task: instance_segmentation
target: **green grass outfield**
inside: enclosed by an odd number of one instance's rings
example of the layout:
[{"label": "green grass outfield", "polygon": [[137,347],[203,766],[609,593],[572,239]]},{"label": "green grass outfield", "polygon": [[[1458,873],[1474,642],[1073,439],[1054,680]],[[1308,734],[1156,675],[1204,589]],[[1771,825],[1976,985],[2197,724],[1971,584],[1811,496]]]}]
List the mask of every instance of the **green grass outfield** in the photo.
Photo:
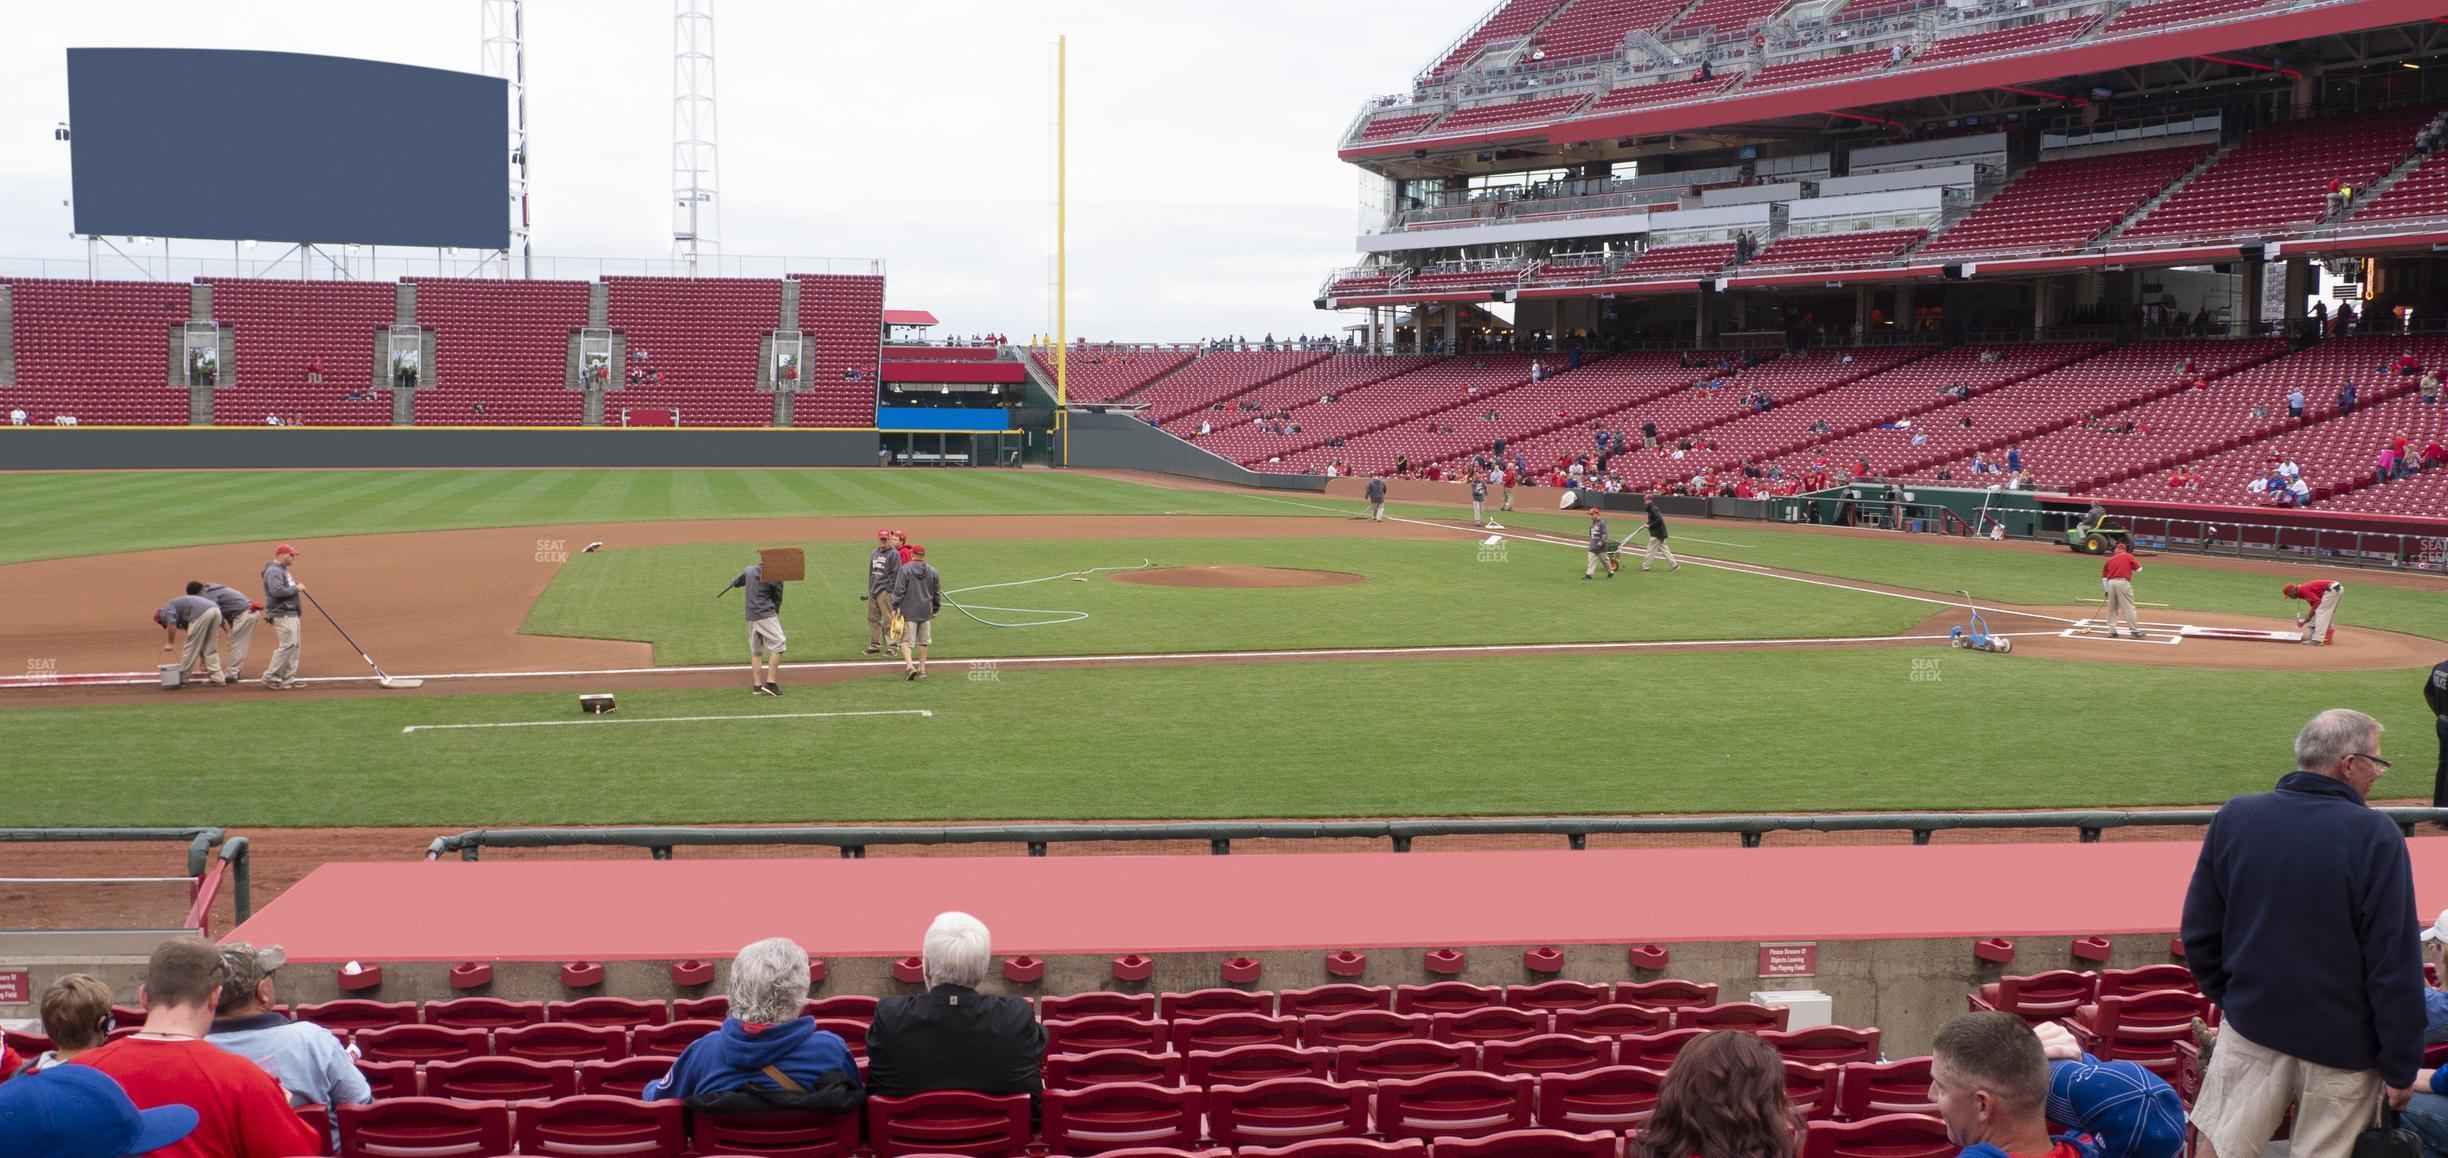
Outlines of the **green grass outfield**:
[{"label": "green grass outfield", "polygon": [[[934,631],[936,654],[957,657],[1681,639],[1862,637],[1898,635],[1939,609],[1928,604],[1738,573],[1685,571],[1582,581],[1583,551],[1537,543],[1514,543],[1482,560],[1476,541],[1458,534],[1450,540],[1197,539],[929,542],[929,559],[945,576],[946,600],[973,606],[1088,613],[1087,620],[1021,628],[989,627],[947,603]],[[697,544],[579,554],[564,565],[524,626],[525,633],[650,641],[661,664],[739,663],[745,658],[740,595],[710,596],[755,557],[751,546]],[[865,544],[809,544],[810,581],[787,586],[782,615],[794,659],[845,658],[865,646]],[[1150,560],[1165,566],[1224,564],[1345,571],[1366,576],[1361,584],[1273,589],[1184,588],[1120,582],[1106,575],[963,592],[958,589],[1041,578],[1090,567],[1137,566]],[[978,610],[976,616],[1005,624],[1061,617]]]},{"label": "green grass outfield", "polygon": [[578,719],[566,694],[209,703],[202,695],[159,707],[0,711],[0,746],[25,770],[0,797],[0,825],[467,825],[1087,818],[1311,817],[2203,804],[2266,786],[2288,767],[2291,736],[2312,708],[2347,703],[2375,711],[2392,730],[2383,750],[2400,761],[2382,794],[2426,790],[2431,734],[2411,673],[2214,673],[1979,655],[1937,648],[1068,669],[1003,668],[975,682],[955,663],[920,685],[889,676],[794,689],[780,701],[727,690],[624,693],[616,718],[926,708],[937,716],[569,726],[400,733],[407,725]]}]

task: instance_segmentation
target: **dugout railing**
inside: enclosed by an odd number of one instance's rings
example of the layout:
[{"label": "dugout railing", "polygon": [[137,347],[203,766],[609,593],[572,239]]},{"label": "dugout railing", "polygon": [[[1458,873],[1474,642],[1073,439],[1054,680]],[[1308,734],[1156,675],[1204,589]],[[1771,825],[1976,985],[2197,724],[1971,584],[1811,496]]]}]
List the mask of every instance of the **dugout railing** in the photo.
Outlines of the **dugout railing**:
[{"label": "dugout railing", "polygon": [[219,827],[109,828],[0,828],[0,843],[186,843],[186,874],[182,877],[0,877],[0,884],[39,887],[57,885],[138,883],[187,881],[190,902],[182,926],[210,936],[210,912],[224,886],[230,890],[236,921],[243,924],[251,915],[251,843],[248,837],[228,835]]},{"label": "dugout railing", "polygon": [[[862,858],[872,846],[1023,844],[1029,856],[1046,856],[1054,843],[1204,841],[1213,855],[1229,855],[1236,840],[1370,839],[1387,841],[1394,852],[1412,852],[1416,840],[1439,837],[1562,836],[1573,850],[1583,850],[1592,835],[1734,835],[1745,848],[1760,848],[1767,833],[1906,831],[1915,845],[1927,845],[1936,832],[1955,830],[2075,830],[2081,843],[2098,842],[2113,827],[2206,827],[2216,809],[2159,811],[2074,811],[1654,817],[1551,817],[1545,818],[982,825],[972,826],[841,826],[754,828],[647,827],[606,828],[476,829],[435,838],[426,852],[428,862],[456,853],[464,861],[478,860],[482,849],[611,846],[646,848],[656,860],[669,860],[679,847],[801,846],[834,847],[843,858]],[[2448,808],[2378,808],[2410,836],[2417,823],[2448,823]]]}]

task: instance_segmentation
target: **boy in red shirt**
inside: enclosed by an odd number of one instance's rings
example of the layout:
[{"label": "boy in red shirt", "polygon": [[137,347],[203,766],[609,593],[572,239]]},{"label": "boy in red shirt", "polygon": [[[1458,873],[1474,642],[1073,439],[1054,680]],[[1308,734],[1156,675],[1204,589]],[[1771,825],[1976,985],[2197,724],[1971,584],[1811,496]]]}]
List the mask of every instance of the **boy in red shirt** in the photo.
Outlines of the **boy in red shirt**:
[{"label": "boy in red shirt", "polygon": [[2286,598],[2304,600],[2310,605],[2305,614],[2297,618],[2297,626],[2303,629],[2309,622],[2310,628],[2302,642],[2317,647],[2333,642],[2334,631],[2331,625],[2338,600],[2342,595],[2343,584],[2333,581],[2319,580],[2307,583],[2286,585],[2282,592]]},{"label": "boy in red shirt", "polygon": [[180,1142],[154,1152],[168,1158],[279,1158],[324,1154],[323,1139],[294,1113],[279,1083],[255,1062],[204,1042],[226,974],[218,949],[199,937],[179,937],[163,942],[152,954],[138,997],[147,1011],[143,1028],[133,1035],[80,1054],[70,1064],[91,1066],[115,1079],[139,1108],[178,1105],[193,1107],[198,1117],[196,1129]]}]

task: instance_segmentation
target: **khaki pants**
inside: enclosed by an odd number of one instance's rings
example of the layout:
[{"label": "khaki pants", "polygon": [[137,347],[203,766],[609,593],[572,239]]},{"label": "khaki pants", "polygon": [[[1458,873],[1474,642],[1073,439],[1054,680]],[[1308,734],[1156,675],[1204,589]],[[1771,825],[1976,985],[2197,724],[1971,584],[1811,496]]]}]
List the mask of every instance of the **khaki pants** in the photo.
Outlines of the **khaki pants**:
[{"label": "khaki pants", "polygon": [[1604,551],[1592,550],[1587,553],[1587,563],[1585,567],[1585,577],[1594,575],[1604,562]]},{"label": "khaki pants", "polygon": [[1507,512],[1513,511],[1513,489],[1510,485],[1502,489],[1501,496],[1500,511]]},{"label": "khaki pants", "polygon": [[2330,642],[2332,619],[2342,592],[2342,585],[2329,588],[2311,614],[2310,623],[2305,642],[2314,645],[2325,645]]},{"label": "khaki pants", "polygon": [[2221,1158],[2250,1158],[2263,1152],[2291,1103],[2297,1107],[2290,1152],[2298,1158],[2348,1158],[2360,1131],[2374,1123],[2376,1103],[2382,1087],[2377,1072],[2334,1069],[2282,1054],[2246,1039],[2230,1022],[2222,1030],[2190,1122]]},{"label": "khaki pants", "polygon": [[883,590],[869,597],[867,619],[870,632],[870,648],[880,648],[886,644],[889,626],[896,607],[894,592]]},{"label": "khaki pants", "polygon": [[1675,558],[1665,538],[1652,537],[1645,551],[1641,571],[1650,570],[1650,564],[1662,554],[1672,568],[1679,568],[1679,563]]},{"label": "khaki pants", "polygon": [[234,684],[240,677],[245,662],[251,650],[252,635],[261,617],[260,613],[250,610],[240,615],[235,622],[224,622],[223,631],[228,642],[227,675]]},{"label": "khaki pants", "polygon": [[226,682],[215,638],[222,624],[221,614],[217,607],[200,614],[186,629],[185,645],[182,657],[182,671],[192,673],[201,665],[215,683]]},{"label": "khaki pants", "polygon": [[1380,500],[1371,502],[1371,521],[1383,522],[1384,512],[1384,502]]},{"label": "khaki pants", "polygon": [[278,686],[292,682],[297,678],[300,650],[301,620],[295,615],[273,617],[269,621],[275,635],[276,647],[261,679],[266,685]]},{"label": "khaki pants", "polygon": [[1474,499],[1472,505],[1474,526],[1484,521],[1484,499]]},{"label": "khaki pants", "polygon": [[2105,595],[2105,615],[2113,637],[2117,633],[2120,620],[2137,638],[2141,636],[2131,582],[2125,579],[2104,579],[2103,584]]}]

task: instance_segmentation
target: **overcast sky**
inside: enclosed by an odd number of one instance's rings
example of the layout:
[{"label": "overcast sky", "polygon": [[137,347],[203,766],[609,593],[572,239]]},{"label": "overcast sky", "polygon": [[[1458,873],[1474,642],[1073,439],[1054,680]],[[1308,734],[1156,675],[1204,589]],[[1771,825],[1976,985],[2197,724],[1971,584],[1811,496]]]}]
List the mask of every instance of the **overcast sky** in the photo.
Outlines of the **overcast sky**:
[{"label": "overcast sky", "polygon": [[[1334,143],[1367,96],[1396,88],[1488,6],[1488,0],[1426,0],[1396,9],[1346,2],[1122,3],[1117,0],[914,0],[877,4],[720,0],[716,10],[724,253],[884,258],[893,307],[933,309],[951,330],[1032,334],[1049,318],[1051,42],[1069,34],[1071,139],[1070,332],[1096,339],[1178,340],[1223,333],[1325,331],[1334,319],[1308,306],[1323,274],[1352,260],[1359,201],[1358,171],[1334,159]],[[113,0],[99,3],[13,7],[0,82],[0,258],[84,258],[84,245],[69,236],[68,147],[51,143],[51,128],[67,116],[64,50],[70,46],[249,48],[358,57],[478,72],[479,0],[230,0],[222,3]],[[672,8],[668,0],[535,0],[526,11],[535,250],[539,256],[661,257],[669,255]]]}]

